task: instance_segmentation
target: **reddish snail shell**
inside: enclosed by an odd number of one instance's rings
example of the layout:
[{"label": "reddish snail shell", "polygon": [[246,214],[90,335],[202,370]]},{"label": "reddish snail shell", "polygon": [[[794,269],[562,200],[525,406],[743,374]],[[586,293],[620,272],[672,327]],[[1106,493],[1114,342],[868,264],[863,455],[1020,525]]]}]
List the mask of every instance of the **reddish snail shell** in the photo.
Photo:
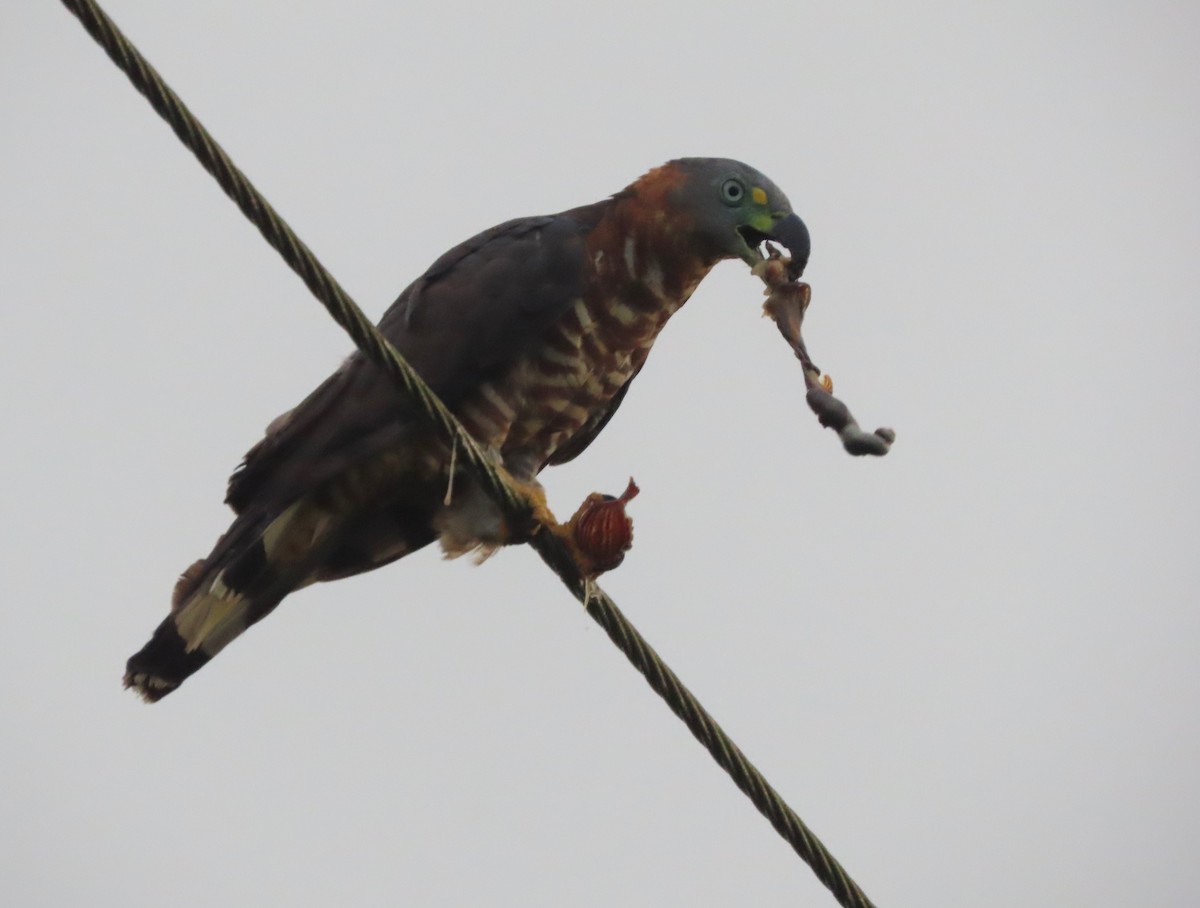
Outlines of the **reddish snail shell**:
[{"label": "reddish snail shell", "polygon": [[633,528],[632,521],[625,511],[626,504],[640,492],[632,477],[625,491],[620,497],[595,493],[589,495],[569,522],[573,542],[586,563],[585,567],[591,576],[613,569],[620,565],[632,544]]}]

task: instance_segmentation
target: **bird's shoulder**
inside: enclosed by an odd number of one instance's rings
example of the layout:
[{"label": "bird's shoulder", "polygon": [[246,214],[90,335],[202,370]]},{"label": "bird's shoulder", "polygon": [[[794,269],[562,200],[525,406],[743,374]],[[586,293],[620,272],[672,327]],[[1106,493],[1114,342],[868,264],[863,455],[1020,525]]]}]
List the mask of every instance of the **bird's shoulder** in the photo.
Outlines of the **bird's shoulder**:
[{"label": "bird's shoulder", "polygon": [[604,212],[604,202],[556,214],[515,219],[482,232],[443,254],[395,300],[380,322],[380,329],[448,405],[482,381],[495,378],[581,295],[586,277],[586,238]]}]

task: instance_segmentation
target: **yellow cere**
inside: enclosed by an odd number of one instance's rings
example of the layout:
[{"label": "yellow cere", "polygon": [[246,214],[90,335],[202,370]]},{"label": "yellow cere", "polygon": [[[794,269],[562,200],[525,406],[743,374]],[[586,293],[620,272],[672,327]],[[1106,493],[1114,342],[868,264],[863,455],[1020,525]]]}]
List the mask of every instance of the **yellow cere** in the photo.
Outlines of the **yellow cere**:
[{"label": "yellow cere", "polygon": [[751,193],[753,201],[757,204],[762,205],[767,203],[767,194],[761,187],[753,187]]},{"label": "yellow cere", "polygon": [[768,211],[758,211],[751,214],[747,219],[748,224],[758,231],[770,234],[775,225],[774,219]]}]

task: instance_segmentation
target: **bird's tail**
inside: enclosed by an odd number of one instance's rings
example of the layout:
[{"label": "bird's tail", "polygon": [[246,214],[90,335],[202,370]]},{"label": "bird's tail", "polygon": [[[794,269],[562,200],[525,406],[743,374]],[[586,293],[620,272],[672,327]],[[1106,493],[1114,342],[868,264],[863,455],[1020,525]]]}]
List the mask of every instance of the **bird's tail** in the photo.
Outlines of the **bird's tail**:
[{"label": "bird's tail", "polygon": [[331,534],[332,520],[328,512],[301,500],[271,519],[244,514],[238,517],[207,558],[196,562],[181,575],[174,591],[171,611],[142,649],[128,660],[123,684],[153,703],[171,692],[250,626],[265,617],[288,593],[308,582],[308,569]]}]

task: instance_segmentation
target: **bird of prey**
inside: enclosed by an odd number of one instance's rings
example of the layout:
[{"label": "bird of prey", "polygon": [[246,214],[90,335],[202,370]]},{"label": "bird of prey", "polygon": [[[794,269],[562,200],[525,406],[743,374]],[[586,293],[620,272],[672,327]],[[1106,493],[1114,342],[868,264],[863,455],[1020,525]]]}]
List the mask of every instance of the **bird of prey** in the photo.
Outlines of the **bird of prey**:
[{"label": "bird of prey", "polygon": [[[609,199],[551,215],[519,218],[484,231],[443,254],[389,307],[378,327],[492,457],[535,496],[539,471],[579,456],[613,417],[666,321],[683,305],[712,267],[725,258],[760,264],[763,244],[772,240],[787,248],[797,277],[809,257],[809,232],[777,186],[754,168],[729,159],[685,158],[655,168]],[[169,614],[143,648],[128,660],[124,683],[152,702],[170,693],[251,625],[268,615],[292,590],[378,568],[439,539],[447,555],[492,548],[522,539],[468,475],[455,476],[450,444],[416,417],[412,404],[360,353],[356,353],[295,408],[275,419],[229,480],[226,500],[237,516],[208,556],[187,568],[176,585]]]}]

